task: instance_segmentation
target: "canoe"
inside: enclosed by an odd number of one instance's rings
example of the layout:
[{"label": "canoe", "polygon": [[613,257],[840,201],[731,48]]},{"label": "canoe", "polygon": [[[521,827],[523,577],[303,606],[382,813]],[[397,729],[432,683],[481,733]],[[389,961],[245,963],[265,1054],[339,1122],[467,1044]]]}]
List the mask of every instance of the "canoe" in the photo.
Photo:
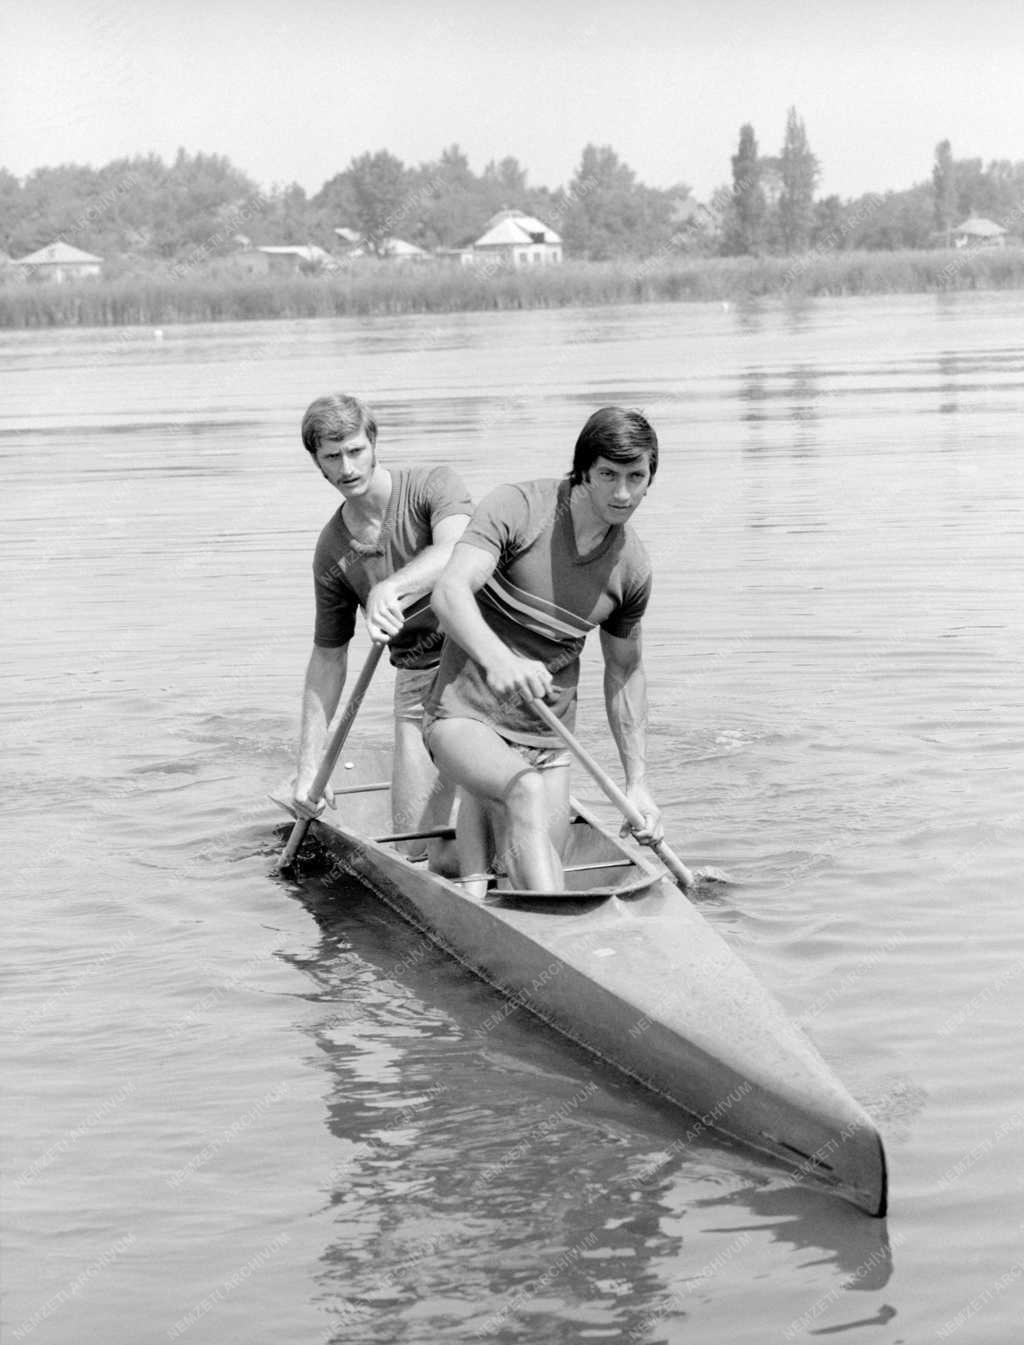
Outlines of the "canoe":
[{"label": "canoe", "polygon": [[[720,1133],[784,1165],[803,1183],[830,1190],[876,1218],[887,1212],[887,1174],[883,1143],[874,1125],[802,1032],[693,904],[645,854],[612,834],[577,800],[563,858],[566,894],[517,893],[500,877],[482,901],[400,853],[392,836],[389,794],[390,762],[385,752],[349,750],[334,776],[336,803],[313,824],[314,833],[346,871],[468,969],[572,1040],[688,1114],[679,1138],[683,1143]],[[273,799],[287,809],[287,794],[279,791]]]}]

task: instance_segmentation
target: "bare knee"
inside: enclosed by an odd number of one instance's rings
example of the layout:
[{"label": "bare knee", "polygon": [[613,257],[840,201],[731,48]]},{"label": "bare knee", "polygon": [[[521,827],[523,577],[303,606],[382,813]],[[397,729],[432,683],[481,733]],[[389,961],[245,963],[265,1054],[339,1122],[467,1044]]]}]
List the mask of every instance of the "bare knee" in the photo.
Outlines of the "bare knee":
[{"label": "bare knee", "polygon": [[510,820],[516,823],[528,825],[546,825],[546,793],[542,776],[538,771],[526,769],[514,777],[505,790],[504,801]]}]

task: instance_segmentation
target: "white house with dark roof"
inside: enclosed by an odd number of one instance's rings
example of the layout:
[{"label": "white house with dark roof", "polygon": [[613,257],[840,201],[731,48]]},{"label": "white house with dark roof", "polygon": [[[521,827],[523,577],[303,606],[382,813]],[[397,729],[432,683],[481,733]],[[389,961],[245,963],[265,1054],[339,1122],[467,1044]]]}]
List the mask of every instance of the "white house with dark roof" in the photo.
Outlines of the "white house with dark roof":
[{"label": "white house with dark roof", "polygon": [[544,223],[520,210],[502,210],[488,221],[485,231],[463,256],[463,260],[473,264],[490,259],[515,267],[534,265],[560,264],[563,259],[561,236]]},{"label": "white house with dark roof", "polygon": [[60,283],[82,279],[100,277],[102,268],[102,258],[73,247],[62,240],[58,240],[24,257],[12,260],[11,265],[24,269],[25,276],[30,279]]}]

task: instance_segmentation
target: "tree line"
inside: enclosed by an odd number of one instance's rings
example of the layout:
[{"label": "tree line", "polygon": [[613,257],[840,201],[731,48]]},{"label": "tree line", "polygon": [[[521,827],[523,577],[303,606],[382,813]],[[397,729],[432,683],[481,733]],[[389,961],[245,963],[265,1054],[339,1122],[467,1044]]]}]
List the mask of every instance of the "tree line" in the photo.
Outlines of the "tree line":
[{"label": "tree line", "polygon": [[17,258],[58,239],[103,257],[110,268],[224,255],[246,238],[254,244],[316,244],[333,253],[340,249],[335,227],[346,226],[360,235],[369,251],[384,252],[389,238],[398,237],[432,251],[466,246],[480,236],[490,218],[505,207],[526,210],[562,235],[567,255],[594,260],[667,257],[677,252],[713,255],[792,255],[827,246],[836,250],[918,248],[946,241],[953,226],[969,214],[982,214],[1002,223],[1019,223],[1024,213],[1024,163],[954,160],[949,140],[939,144],[931,177],[905,190],[841,201],[838,196],[816,197],[821,168],[795,109],[790,109],[779,154],[762,156],[753,126],[743,125],[732,164],[732,184],[720,186],[707,204],[698,206],[685,182],[663,190],[644,185],[611,146],[586,145],[568,187],[532,186],[518,159],[508,156],[474,173],[458,144],[444,149],[437,160],[410,167],[386,150],[358,155],[311,196],[297,183],[265,191],[222,155],[179,151],[170,165],[154,154],[117,159],[98,169],[74,164],[39,168],[22,181],[0,167],[0,250]]},{"label": "tree line", "polygon": [[836,195],[815,198],[821,165],[810,149],[806,129],[795,108],[789,109],[783,143],[778,156],[761,155],[753,125],[741,127],[737,152],[732,158],[732,186],[719,188],[712,199],[712,211],[719,221],[720,250],[726,255],[793,255],[824,248],[835,251],[920,249],[950,244],[953,227],[972,216],[982,216],[1002,225],[1012,234],[1024,234],[1024,162],[992,161],[986,168],[980,158],[955,160],[949,139],[937,144],[931,177],[905,190],[871,193],[843,201]]}]

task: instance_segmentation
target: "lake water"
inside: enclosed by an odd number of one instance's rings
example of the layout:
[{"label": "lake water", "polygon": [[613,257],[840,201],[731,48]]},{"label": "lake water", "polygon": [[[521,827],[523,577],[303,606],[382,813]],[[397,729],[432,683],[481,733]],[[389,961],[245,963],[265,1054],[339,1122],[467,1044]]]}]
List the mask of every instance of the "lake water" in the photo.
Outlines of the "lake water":
[{"label": "lake water", "polygon": [[[742,308],[702,305],[143,329],[0,333],[5,775],[4,1341],[298,1345],[333,1342],[791,1342],[833,1335],[872,1344],[1015,1341],[1024,1317],[1024,916],[1020,883],[1024,813],[1024,456],[1024,294],[969,294]],[[503,480],[562,473],[588,411],[612,401],[644,407],[661,435],[662,470],[636,521],[654,559],[657,591],[644,628],[653,715],[652,776],[673,845],[690,865],[720,865],[738,880],[705,900],[703,910],[801,1024],[883,1132],[891,1169],[891,1216],[875,1222],[835,1199],[795,1188],[782,1170],[710,1142],[678,1151],[678,1118],[517,1011],[484,1032],[500,1001],[357,888],[272,877],[281,821],[265,795],[289,773],[310,630],[312,543],[336,502],[299,445],[298,421],[312,397],[337,388],[362,394],[377,408],[387,462],[453,462],[477,495]],[[597,648],[585,660],[580,731],[607,764]],[[374,686],[358,729],[376,742],[388,738],[390,675]]]}]

